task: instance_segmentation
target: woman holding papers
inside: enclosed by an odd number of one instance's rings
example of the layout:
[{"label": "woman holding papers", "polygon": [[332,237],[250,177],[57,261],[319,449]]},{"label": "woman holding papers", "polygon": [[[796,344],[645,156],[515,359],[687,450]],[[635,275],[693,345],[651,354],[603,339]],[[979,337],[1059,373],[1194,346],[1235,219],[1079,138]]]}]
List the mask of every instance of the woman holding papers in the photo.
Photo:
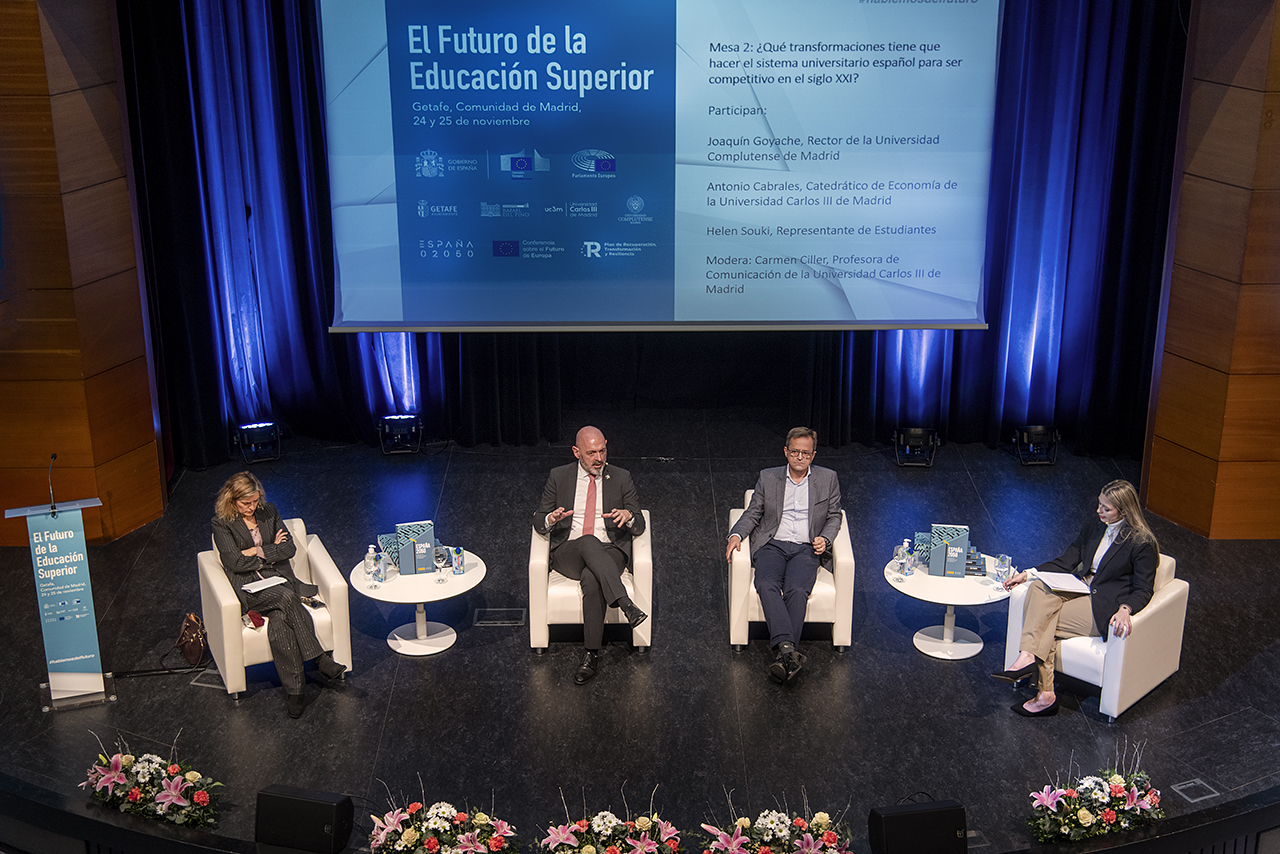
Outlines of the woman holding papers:
[{"label": "woman holding papers", "polygon": [[319,590],[313,585],[300,582],[292,572],[290,561],[297,550],[275,506],[266,502],[263,487],[258,478],[247,471],[231,476],[218,493],[212,525],[213,539],[222,565],[242,605],[242,611],[259,624],[266,617],[268,640],[281,682],[286,691],[286,707],[290,717],[299,718],[304,708],[304,662],[316,658],[319,671],[327,679],[337,679],[346,669],[323,650],[316,636],[313,623],[300,597],[313,597]]},{"label": "woman holding papers", "polygon": [[[1038,567],[1049,575],[1032,581],[1026,597],[1020,653],[1010,668],[992,676],[1014,684],[1038,671],[1038,695],[1032,700],[1012,706],[1014,712],[1031,718],[1057,714],[1058,704],[1054,689],[1054,649],[1057,639],[1086,636],[1106,637],[1105,626],[1119,639],[1130,634],[1132,615],[1142,610],[1151,599],[1159,556],[1158,544],[1143,515],[1135,488],[1126,480],[1116,480],[1104,486],[1098,498],[1097,519],[1089,521],[1063,555]],[[1028,571],[1022,571],[1005,582],[1006,590],[1028,581]],[[1053,580],[1053,572],[1072,576]]]}]

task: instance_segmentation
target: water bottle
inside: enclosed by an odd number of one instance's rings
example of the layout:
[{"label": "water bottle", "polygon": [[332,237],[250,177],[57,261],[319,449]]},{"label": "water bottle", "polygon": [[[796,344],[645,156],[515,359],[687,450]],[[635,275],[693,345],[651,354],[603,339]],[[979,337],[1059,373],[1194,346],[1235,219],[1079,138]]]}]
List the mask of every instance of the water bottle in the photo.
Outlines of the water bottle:
[{"label": "water bottle", "polygon": [[386,581],[387,573],[387,556],[383,553],[379,552],[376,557],[373,575],[373,580],[378,583],[382,583]]},{"label": "water bottle", "polygon": [[367,552],[364,558],[364,572],[366,577],[369,577],[373,574],[377,560],[376,550],[374,545],[370,544]]},{"label": "water bottle", "polygon": [[913,574],[912,564],[910,552],[910,540],[905,537],[899,550],[898,558],[899,570],[903,576],[908,576]]}]

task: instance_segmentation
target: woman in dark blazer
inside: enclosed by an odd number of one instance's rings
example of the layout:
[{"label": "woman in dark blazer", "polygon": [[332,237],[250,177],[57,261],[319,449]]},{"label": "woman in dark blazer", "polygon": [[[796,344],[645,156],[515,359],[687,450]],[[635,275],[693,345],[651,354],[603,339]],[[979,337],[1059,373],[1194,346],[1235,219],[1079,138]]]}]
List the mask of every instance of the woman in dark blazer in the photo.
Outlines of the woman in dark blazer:
[{"label": "woman in dark blazer", "polygon": [[[262,483],[250,472],[241,472],[231,477],[220,490],[215,503],[215,515],[211,522],[214,542],[222,565],[242,605],[243,613],[253,612],[267,619],[268,640],[281,682],[286,691],[286,709],[291,718],[299,718],[304,708],[304,662],[316,658],[319,672],[328,679],[338,679],[346,669],[323,650],[317,638],[311,618],[300,597],[316,596],[318,587],[300,581],[291,570],[290,560],[296,554],[296,547],[275,506],[266,502]],[[242,584],[271,577],[283,577],[287,582],[252,593],[243,590]]]},{"label": "woman in dark blazer", "polygon": [[[1072,573],[1089,584],[1090,594],[1057,592],[1040,580],[1034,580],[1027,593],[1019,655],[1010,668],[992,676],[1014,684],[1038,671],[1038,694],[1033,700],[1011,707],[1019,714],[1032,717],[1055,715],[1058,708],[1054,687],[1054,658],[1057,639],[1086,636],[1106,636],[1107,626],[1121,639],[1132,631],[1131,618],[1148,604],[1154,592],[1154,582],[1159,559],[1158,542],[1145,521],[1134,486],[1125,480],[1115,480],[1105,486],[1098,498],[1097,519],[1089,522],[1062,556],[1039,566],[1042,570]],[[1024,571],[1004,582],[1007,590],[1027,581],[1028,573]]]}]

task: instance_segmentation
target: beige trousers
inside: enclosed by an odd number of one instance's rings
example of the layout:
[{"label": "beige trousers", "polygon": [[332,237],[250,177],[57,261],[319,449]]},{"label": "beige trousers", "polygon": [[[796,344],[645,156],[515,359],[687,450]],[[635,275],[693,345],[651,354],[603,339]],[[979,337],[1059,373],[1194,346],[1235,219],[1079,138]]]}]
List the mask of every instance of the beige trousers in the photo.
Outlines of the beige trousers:
[{"label": "beige trousers", "polygon": [[1025,602],[1020,650],[1032,653],[1037,660],[1039,672],[1038,690],[1042,692],[1053,691],[1054,683],[1056,644],[1059,639],[1078,637],[1101,636],[1094,623],[1089,595],[1057,592],[1038,579],[1030,583]]}]

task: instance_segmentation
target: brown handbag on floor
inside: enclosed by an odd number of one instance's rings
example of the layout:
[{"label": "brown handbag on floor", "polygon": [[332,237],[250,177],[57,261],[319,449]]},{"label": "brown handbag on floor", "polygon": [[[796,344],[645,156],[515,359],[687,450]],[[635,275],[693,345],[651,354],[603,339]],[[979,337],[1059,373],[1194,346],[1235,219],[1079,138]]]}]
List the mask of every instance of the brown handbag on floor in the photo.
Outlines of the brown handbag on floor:
[{"label": "brown handbag on floor", "polygon": [[200,616],[190,611],[184,617],[178,637],[173,647],[180,650],[184,658],[190,666],[195,667],[205,662],[208,651],[207,633]]}]

